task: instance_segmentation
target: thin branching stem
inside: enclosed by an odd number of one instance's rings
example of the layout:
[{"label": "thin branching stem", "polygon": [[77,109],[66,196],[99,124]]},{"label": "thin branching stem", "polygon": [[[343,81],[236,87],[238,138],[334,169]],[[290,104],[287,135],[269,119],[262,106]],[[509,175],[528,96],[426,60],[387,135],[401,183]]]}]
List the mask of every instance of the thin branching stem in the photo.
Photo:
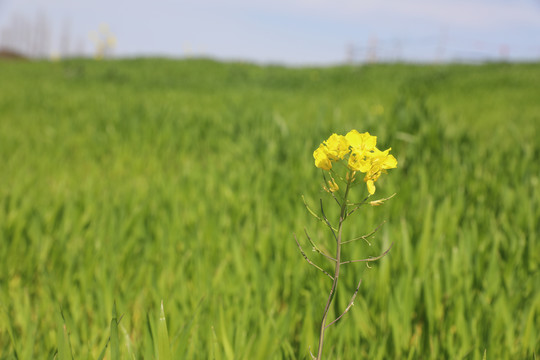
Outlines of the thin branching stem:
[{"label": "thin branching stem", "polygon": [[[305,206],[309,213],[317,219],[322,222],[326,224],[325,220],[323,219],[312,210],[307,203],[304,196],[302,196],[302,199]],[[332,227],[333,232],[338,230]]]},{"label": "thin branching stem", "polygon": [[[338,238],[338,237],[331,224],[325,214],[324,211],[322,199],[320,199],[320,203],[321,213],[326,224],[330,229],[336,241],[336,243],[339,243]],[[340,216],[340,219],[338,228],[338,232],[342,231],[341,230],[342,219],[341,221],[342,216]],[[346,209],[346,204],[344,201],[344,206],[343,204],[342,209]],[[348,187],[347,190],[346,192],[348,192]]]},{"label": "thin branching stem", "polygon": [[359,209],[361,205],[365,205],[368,203],[364,203],[360,205],[358,205],[346,214],[349,216],[351,215]]},{"label": "thin branching stem", "polygon": [[334,281],[334,277],[330,275],[330,274],[320,267],[311,261],[307,256],[299,243],[295,234],[293,234],[296,243],[301,253],[305,259],[308,263],[316,268],[328,276]]},{"label": "thin branching stem", "polygon": [[393,246],[393,242],[388,249],[383,253],[380,255],[376,257],[370,257],[365,259],[351,260],[341,262],[340,265],[359,262],[372,262],[380,259],[386,255],[390,251]]},{"label": "thin branching stem", "polygon": [[316,357],[312,354],[310,345],[308,348],[309,350],[310,355],[312,359],[312,360],[316,360]]},{"label": "thin branching stem", "polygon": [[350,215],[360,208],[360,206],[369,204],[373,206],[377,206],[382,204],[386,201],[394,197],[396,195],[395,193],[390,196],[386,198],[384,198],[377,200],[372,201],[368,203],[367,200],[369,197],[369,196],[365,198],[362,202],[353,204],[349,204],[354,206],[356,207],[347,214]]},{"label": "thin branching stem", "polygon": [[[321,360],[324,341],[324,337],[326,328],[326,322],[330,306],[333,300],[338,283],[341,263],[341,240],[343,223],[347,215],[347,199],[350,188],[351,181],[348,180],[342,203],[337,234],[332,230],[336,241],[336,262],[333,282],[323,314],[321,324],[318,351],[316,360]],[[321,199],[321,210],[325,219],[327,218],[324,214]]]},{"label": "thin branching stem", "polygon": [[307,231],[308,230],[304,228],[305,233],[308,240],[309,241],[313,248],[313,250],[322,255],[328,259],[334,262],[338,261],[318,248],[314,242],[312,240]]},{"label": "thin branching stem", "polygon": [[367,201],[371,195],[366,196],[362,201],[361,201],[357,203],[350,203],[347,205],[352,206],[359,206],[367,204]]},{"label": "thin branching stem", "polygon": [[[341,204],[335,195],[334,192],[330,191],[329,191],[331,195],[338,205],[339,206],[341,207]],[[323,177],[325,185],[324,186],[326,190],[326,184],[329,183],[329,182],[326,177],[324,171],[323,172]]]},{"label": "thin branching stem", "polygon": [[369,196],[368,196],[362,200],[362,201],[358,203],[348,204],[351,206],[355,206],[352,210],[347,213],[347,216],[349,216],[353,214],[356,211],[363,205],[369,204],[367,202],[367,201],[369,198]]},{"label": "thin branching stem", "polygon": [[354,301],[358,293],[362,280],[360,280],[356,289],[348,305],[341,315],[336,318],[336,319],[326,326],[327,329],[329,327],[341,319],[350,309],[354,304]]},{"label": "thin branching stem", "polygon": [[330,192],[331,194],[331,195],[338,205],[339,206],[341,207],[341,204],[335,195],[335,194],[334,192]]},{"label": "thin branching stem", "polygon": [[376,227],[373,231],[368,234],[362,236],[346,241],[342,242],[342,244],[346,244],[352,242],[362,239],[366,241],[367,241],[368,238],[375,234],[386,221],[384,221]]},{"label": "thin branching stem", "polygon": [[[374,230],[367,234],[353,239],[342,242],[342,233],[344,221],[362,205],[370,204],[374,206],[378,205],[389,198],[368,202],[369,196],[358,203],[348,203],[348,197],[349,193],[354,184],[354,172],[347,174],[346,181],[346,187],[340,202],[335,193],[330,191],[331,195],[340,207],[340,214],[337,229],[333,227],[325,213],[322,199],[320,199],[320,216],[313,211],[307,204],[303,197],[304,204],[310,213],[329,228],[336,242],[336,247],[335,258],[320,249],[312,240],[305,228],[304,230],[307,238],[314,250],[325,257],[329,260],[334,262],[335,266],[333,276],[311,261],[307,256],[297,239],[296,235],[294,235],[295,240],[299,249],[306,261],[332,279],[332,284],[323,313],[320,328],[319,342],[316,357],[309,348],[310,357],[315,360],[321,360],[322,356],[325,334],[326,329],[340,320],[344,315],[350,311],[358,294],[360,285],[362,281],[360,280],[352,297],[347,306],[341,314],[327,325],[328,314],[336,293],[338,285],[341,266],[347,264],[357,262],[365,262],[367,263],[378,260],[385,256],[392,249],[393,242],[386,251],[379,256],[364,259],[341,261],[342,245],[361,239],[368,241],[367,239],[375,234],[384,223],[384,222],[377,226]],[[328,181],[323,172],[324,182]]]}]

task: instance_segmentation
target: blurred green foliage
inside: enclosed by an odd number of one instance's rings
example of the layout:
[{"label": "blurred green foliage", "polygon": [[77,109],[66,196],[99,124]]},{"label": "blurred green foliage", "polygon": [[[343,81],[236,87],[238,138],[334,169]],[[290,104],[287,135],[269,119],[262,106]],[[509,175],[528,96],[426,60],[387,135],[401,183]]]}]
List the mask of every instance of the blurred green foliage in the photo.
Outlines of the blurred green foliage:
[{"label": "blurred green foliage", "polygon": [[[151,359],[170,348],[172,358],[229,359],[308,359],[308,346],[316,347],[318,322],[331,283],[301,258],[292,236],[307,227],[313,239],[331,248],[331,234],[304,209],[301,194],[315,207],[321,197],[329,209],[331,202],[321,188],[321,174],[313,165],[312,151],[333,132],[344,133],[353,128],[377,135],[379,148],[391,147],[400,165],[379,181],[376,196],[398,195],[383,206],[365,209],[349,221],[346,238],[368,233],[384,220],[388,221],[369,244],[357,242],[344,251],[351,259],[378,254],[394,241],[390,255],[368,268],[361,264],[345,266],[336,300],[336,315],[347,304],[359,278],[364,279],[355,306],[343,320],[328,331],[325,352],[329,358],[483,359],[528,358],[540,353],[540,140],[540,64],[432,65],[378,65],[323,68],[290,68],[197,60],[138,59],[129,61],[0,62],[0,359],[43,358],[72,352],[75,358],[97,358],[110,344],[113,357]],[[352,196],[366,196],[359,187]],[[160,320],[161,299],[166,312]],[[313,252],[311,258],[324,264]]]}]

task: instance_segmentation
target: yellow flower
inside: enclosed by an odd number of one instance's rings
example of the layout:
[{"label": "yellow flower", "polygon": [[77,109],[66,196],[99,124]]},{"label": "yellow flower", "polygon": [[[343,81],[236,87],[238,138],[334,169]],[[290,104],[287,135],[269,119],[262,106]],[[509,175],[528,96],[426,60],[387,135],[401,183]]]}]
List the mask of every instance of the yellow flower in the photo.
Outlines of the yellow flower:
[{"label": "yellow flower", "polygon": [[372,196],[376,190],[375,183],[383,172],[385,174],[387,169],[397,168],[397,161],[394,156],[389,154],[391,148],[384,151],[374,148],[373,152],[370,152],[368,156],[371,165],[364,178],[369,192]]},{"label": "yellow flower", "polygon": [[348,142],[345,137],[337,134],[333,134],[317,148],[313,154],[315,161],[315,166],[322,169],[326,170],[330,170],[332,167],[332,162],[337,161],[343,159],[347,155],[349,151],[349,147]]},{"label": "yellow flower", "polygon": [[351,154],[349,158],[348,165],[349,169],[366,173],[371,168],[370,152],[376,149],[376,136],[371,136],[368,132],[360,133],[356,130],[352,130],[345,136],[351,148]]},{"label": "yellow flower", "polygon": [[350,156],[348,162],[348,168],[354,171],[359,171],[364,173],[368,172],[371,167],[370,159],[368,156],[370,152],[358,150],[353,150]]},{"label": "yellow flower", "polygon": [[376,148],[376,144],[377,138],[376,136],[372,136],[367,132],[361,134],[356,130],[352,130],[344,137],[348,140],[349,144],[353,150],[362,151],[370,151]]},{"label": "yellow flower", "polygon": [[397,161],[394,156],[389,154],[391,148],[384,151],[380,151],[379,149],[375,148],[371,155],[372,159],[371,161],[372,165],[372,169],[369,171],[378,172],[384,170],[395,168],[397,167]]},{"label": "yellow flower", "polygon": [[326,145],[326,149],[328,156],[332,161],[336,161],[344,158],[347,153],[348,155],[349,149],[349,144],[346,138],[342,135],[332,134],[323,144]]},{"label": "yellow flower", "polygon": [[326,148],[322,143],[317,150],[314,151],[313,156],[315,160],[315,166],[324,170],[329,170],[333,167],[332,166],[331,162],[327,155]]},{"label": "yellow flower", "polygon": [[[357,171],[365,173],[364,180],[371,195],[375,193],[376,188],[375,183],[383,172],[385,174],[387,169],[391,169],[397,167],[397,161],[394,156],[389,154],[391,148],[381,152],[376,146],[377,137],[369,134],[370,132],[360,133],[356,130],[352,130],[344,136],[333,134],[326,140],[314,151],[313,156],[315,160],[315,166],[324,170],[331,170],[333,162],[345,159],[349,154],[347,165],[352,175],[352,179],[347,178],[348,183],[354,181],[354,175]],[[337,191],[339,188],[333,179],[326,190],[332,192]]]}]

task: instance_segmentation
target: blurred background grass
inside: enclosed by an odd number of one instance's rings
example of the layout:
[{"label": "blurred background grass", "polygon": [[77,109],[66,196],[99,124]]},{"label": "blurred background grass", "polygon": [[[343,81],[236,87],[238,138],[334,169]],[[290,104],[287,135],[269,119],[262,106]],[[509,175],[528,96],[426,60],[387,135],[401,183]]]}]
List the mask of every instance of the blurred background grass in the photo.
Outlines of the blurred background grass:
[{"label": "blurred background grass", "polygon": [[[347,265],[338,291],[335,314],[346,306],[359,278],[364,279],[355,306],[343,321],[329,330],[325,352],[329,358],[470,358],[529,358],[540,352],[539,189],[540,64],[432,65],[378,65],[319,68],[290,68],[197,60],[140,59],[107,61],[3,62],[0,67],[0,299],[0,358],[51,358],[59,346],[57,319],[61,308],[75,358],[96,358],[107,344],[114,302],[119,316],[120,353],[127,358],[156,358],[156,336],[161,298],[164,303],[171,349],[174,358],[257,359],[308,359],[307,348],[316,346],[318,325],[331,283],[301,258],[292,236],[307,227],[313,238],[331,249],[330,233],[305,210],[301,194],[315,207],[320,197],[331,207],[312,159],[312,151],[333,132],[344,133],[354,128],[377,135],[379,148],[391,147],[400,165],[379,181],[376,196],[398,195],[382,207],[365,209],[348,223],[346,238],[364,234],[388,220],[369,245],[358,242],[346,249],[347,258],[374,256],[394,242],[392,253],[369,269],[361,264]],[[366,189],[358,187],[353,195],[362,198]]]}]

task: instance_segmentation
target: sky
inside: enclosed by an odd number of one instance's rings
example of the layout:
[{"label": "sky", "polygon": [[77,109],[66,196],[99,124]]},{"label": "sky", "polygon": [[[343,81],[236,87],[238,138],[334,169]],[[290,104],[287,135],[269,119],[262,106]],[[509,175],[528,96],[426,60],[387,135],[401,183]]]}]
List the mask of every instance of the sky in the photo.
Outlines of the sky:
[{"label": "sky", "polygon": [[388,61],[432,62],[455,61],[540,61],[540,0],[292,0],[45,0],[0,0],[0,46],[21,47],[40,49],[42,56],[93,55],[97,50],[94,40],[114,35],[115,45],[107,54],[114,57],[161,56],[178,58],[191,57],[208,57],[220,60],[291,65],[327,65],[347,62]]}]

